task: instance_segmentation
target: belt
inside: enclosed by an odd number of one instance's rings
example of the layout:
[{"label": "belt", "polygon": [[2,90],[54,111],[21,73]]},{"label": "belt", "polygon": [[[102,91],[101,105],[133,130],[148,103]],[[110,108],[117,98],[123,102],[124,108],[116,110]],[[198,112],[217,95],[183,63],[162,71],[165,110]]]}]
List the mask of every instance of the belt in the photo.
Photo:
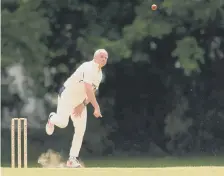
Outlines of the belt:
[{"label": "belt", "polygon": [[[61,95],[66,88],[64,85],[59,89],[58,94],[61,98]],[[84,102],[86,99],[83,100],[83,101]]]}]

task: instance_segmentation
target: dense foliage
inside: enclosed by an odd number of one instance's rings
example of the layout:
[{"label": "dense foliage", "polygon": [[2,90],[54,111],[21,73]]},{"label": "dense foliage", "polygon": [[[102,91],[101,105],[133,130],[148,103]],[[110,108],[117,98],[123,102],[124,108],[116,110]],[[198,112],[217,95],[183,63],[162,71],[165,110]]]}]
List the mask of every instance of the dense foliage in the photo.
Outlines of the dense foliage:
[{"label": "dense foliage", "polygon": [[[104,72],[105,79],[100,88],[99,101],[103,109],[104,118],[100,121],[91,117],[91,107],[90,110],[89,125],[85,140],[85,153],[101,155],[106,154],[138,154],[145,152],[152,154],[160,154],[164,152],[171,154],[183,154],[194,152],[216,153],[224,151],[224,138],[223,134],[224,116],[224,84],[223,80],[224,52],[224,2],[219,0],[126,0],[122,1],[84,0],[14,0],[8,1],[4,0],[2,4],[2,110],[2,119],[8,119],[12,116],[25,116],[29,119],[31,124],[36,124],[41,130],[31,133],[30,143],[34,145],[44,142],[43,127],[49,111],[55,107],[52,98],[59,87],[81,62],[90,60],[95,49],[100,48],[106,48],[109,52],[109,63]],[[25,76],[22,88],[11,88],[14,84],[13,79],[8,70],[16,65],[22,66],[22,72]],[[40,104],[28,113],[24,110],[25,104],[30,104],[29,98],[31,94]],[[154,3],[158,5],[158,10],[152,11],[150,6]],[[72,131],[71,126],[63,132],[67,134]],[[59,129],[58,136],[63,135]],[[7,136],[7,132],[2,134]]]}]

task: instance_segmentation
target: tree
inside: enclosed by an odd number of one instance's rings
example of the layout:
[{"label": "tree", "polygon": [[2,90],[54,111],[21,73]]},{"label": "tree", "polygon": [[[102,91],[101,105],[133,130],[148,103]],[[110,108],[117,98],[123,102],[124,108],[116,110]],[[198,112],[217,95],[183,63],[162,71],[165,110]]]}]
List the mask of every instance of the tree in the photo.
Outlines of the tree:
[{"label": "tree", "polygon": [[[126,45],[129,49],[129,53],[132,53],[132,56],[137,52],[145,53],[149,55],[154,50],[159,50],[158,45],[167,40],[169,40],[166,44],[172,45],[171,46],[168,56],[164,56],[170,59],[173,57],[178,59],[174,63],[177,68],[183,68],[186,75],[188,75],[195,71],[199,72],[201,64],[205,63],[206,59],[213,60],[217,58],[223,58],[224,54],[221,50],[223,43],[223,39],[222,32],[224,27],[223,24],[224,17],[223,2],[216,0],[204,1],[189,0],[191,1],[177,0],[167,0],[158,4],[158,11],[153,11],[149,9],[153,1],[143,1],[140,5],[136,7],[136,16],[132,24],[125,26],[123,33],[123,37],[122,41],[125,41]],[[144,43],[147,47],[142,47]],[[211,46],[215,45],[215,47]]]},{"label": "tree", "polygon": [[[22,1],[18,4],[16,4],[16,8],[9,8],[11,4],[3,5],[2,16],[2,67],[6,67],[12,64],[18,63],[22,64],[29,75],[34,75],[38,74],[43,67],[49,53],[46,41],[46,37],[51,34],[48,18],[44,17],[45,12],[40,6],[41,0]],[[15,6],[15,2],[13,5]]]}]

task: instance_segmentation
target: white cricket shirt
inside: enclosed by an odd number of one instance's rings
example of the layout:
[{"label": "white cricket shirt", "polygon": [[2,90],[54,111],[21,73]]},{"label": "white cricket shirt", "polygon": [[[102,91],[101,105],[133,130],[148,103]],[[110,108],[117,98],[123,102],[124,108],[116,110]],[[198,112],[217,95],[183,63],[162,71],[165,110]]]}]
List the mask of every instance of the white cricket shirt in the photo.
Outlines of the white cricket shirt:
[{"label": "white cricket shirt", "polygon": [[85,62],[79,66],[75,72],[68,78],[64,84],[65,88],[65,92],[72,98],[70,99],[75,99],[78,101],[83,101],[87,96],[85,92],[84,82],[91,84],[93,87],[93,89],[98,89],[102,79],[102,72],[100,68],[99,69],[99,65],[92,60],[93,61]]}]

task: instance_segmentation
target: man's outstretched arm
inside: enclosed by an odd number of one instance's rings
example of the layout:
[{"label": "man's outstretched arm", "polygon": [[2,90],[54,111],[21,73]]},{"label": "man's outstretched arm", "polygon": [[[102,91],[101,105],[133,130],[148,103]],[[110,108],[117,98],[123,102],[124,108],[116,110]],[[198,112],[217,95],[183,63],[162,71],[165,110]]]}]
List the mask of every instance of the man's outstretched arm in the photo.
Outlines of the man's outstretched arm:
[{"label": "man's outstretched arm", "polygon": [[92,85],[88,83],[84,83],[86,93],[87,97],[87,99],[83,102],[86,106],[88,103],[91,103],[94,108],[99,108],[99,105],[96,99],[95,92],[92,87]]},{"label": "man's outstretched arm", "polygon": [[[83,102],[83,103],[86,107],[90,102],[88,98],[86,98]],[[94,89],[93,91],[95,95],[96,98],[96,93],[97,89]]]},{"label": "man's outstretched arm", "polygon": [[84,83],[85,89],[87,96],[87,97],[89,101],[92,105],[94,108],[94,116],[98,118],[98,117],[102,117],[100,110],[100,108],[98,102],[97,102],[95,94],[92,88],[92,85],[88,83]]}]

